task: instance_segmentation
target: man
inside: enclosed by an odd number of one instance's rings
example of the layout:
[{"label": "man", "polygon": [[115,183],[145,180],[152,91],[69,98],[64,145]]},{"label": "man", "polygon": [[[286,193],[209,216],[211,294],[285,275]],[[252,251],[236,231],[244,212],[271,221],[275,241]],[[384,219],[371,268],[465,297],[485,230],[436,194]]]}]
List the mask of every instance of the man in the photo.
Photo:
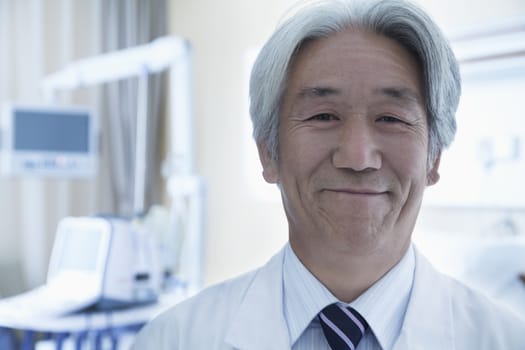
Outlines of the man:
[{"label": "man", "polygon": [[263,48],[252,71],[250,91],[254,133],[266,181],[279,185],[289,225],[289,244],[265,266],[251,273],[208,289],[175,307],[145,327],[136,340],[135,349],[437,349],[525,349],[525,322],[458,283],[438,273],[411,244],[411,237],[425,187],[437,183],[441,150],[449,145],[455,133],[455,114],[460,92],[458,66],[446,40],[426,14],[412,4],[398,0],[351,2],[341,0],[331,0],[307,4],[279,27]]}]

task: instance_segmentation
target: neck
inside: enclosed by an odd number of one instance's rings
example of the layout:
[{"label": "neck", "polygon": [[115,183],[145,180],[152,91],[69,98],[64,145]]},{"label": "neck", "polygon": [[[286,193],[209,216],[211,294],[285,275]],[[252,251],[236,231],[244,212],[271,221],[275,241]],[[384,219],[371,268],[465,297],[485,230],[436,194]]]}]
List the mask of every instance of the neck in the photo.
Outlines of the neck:
[{"label": "neck", "polygon": [[379,248],[369,249],[363,246],[353,244],[349,245],[340,244],[336,242],[318,242],[314,245],[304,245],[290,237],[290,245],[299,259],[312,274],[340,301],[350,303],[363,293],[398,263],[407,251],[410,241],[405,242],[394,248],[390,247],[386,249]]}]

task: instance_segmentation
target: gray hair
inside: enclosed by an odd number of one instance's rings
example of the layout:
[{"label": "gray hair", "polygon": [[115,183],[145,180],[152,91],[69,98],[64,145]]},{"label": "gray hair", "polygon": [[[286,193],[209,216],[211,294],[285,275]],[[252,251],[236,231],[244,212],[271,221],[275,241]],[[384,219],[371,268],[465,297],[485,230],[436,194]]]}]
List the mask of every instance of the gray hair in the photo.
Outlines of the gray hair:
[{"label": "gray hair", "polygon": [[281,24],[263,47],[256,60],[252,70],[250,82],[250,112],[254,128],[253,135],[257,143],[263,143],[272,158],[277,160],[278,150],[279,107],[286,85],[288,72],[295,56],[305,42],[313,39],[327,37],[350,27],[362,28],[390,38],[415,55],[422,66],[429,131],[429,146],[428,153],[429,165],[435,159],[441,150],[449,146],[453,139],[456,131],[455,113],[458,105],[461,90],[458,64],[448,43],[441,31],[428,15],[415,5],[405,0],[378,0],[354,2],[347,0],[322,0],[320,1],[308,1],[291,17]]}]

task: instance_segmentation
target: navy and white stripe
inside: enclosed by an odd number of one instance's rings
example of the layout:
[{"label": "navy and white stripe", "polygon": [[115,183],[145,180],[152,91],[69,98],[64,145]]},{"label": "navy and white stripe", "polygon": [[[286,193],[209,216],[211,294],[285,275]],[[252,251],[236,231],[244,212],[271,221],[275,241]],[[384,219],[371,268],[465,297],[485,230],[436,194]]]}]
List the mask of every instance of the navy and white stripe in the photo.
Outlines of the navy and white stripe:
[{"label": "navy and white stripe", "polygon": [[319,314],[320,322],[325,336],[332,350],[355,350],[360,342],[368,327],[367,323],[357,311],[350,307],[337,303],[327,305]]}]

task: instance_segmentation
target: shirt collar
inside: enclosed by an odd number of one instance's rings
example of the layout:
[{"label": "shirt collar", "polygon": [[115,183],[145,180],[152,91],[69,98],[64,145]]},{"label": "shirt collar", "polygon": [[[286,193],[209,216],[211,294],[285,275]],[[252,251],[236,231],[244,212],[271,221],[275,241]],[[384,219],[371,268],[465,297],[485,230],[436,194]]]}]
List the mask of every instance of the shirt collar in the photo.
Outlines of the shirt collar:
[{"label": "shirt collar", "polygon": [[[412,287],[415,264],[413,247],[410,246],[403,258],[385,275],[349,305],[358,311],[367,321],[372,331],[383,349],[391,349],[399,334],[404,318]],[[300,261],[288,243],[285,248],[283,269],[284,310],[291,343],[293,345],[312,321],[316,322],[316,316],[324,307],[339,300],[314,276],[307,269]]]}]

